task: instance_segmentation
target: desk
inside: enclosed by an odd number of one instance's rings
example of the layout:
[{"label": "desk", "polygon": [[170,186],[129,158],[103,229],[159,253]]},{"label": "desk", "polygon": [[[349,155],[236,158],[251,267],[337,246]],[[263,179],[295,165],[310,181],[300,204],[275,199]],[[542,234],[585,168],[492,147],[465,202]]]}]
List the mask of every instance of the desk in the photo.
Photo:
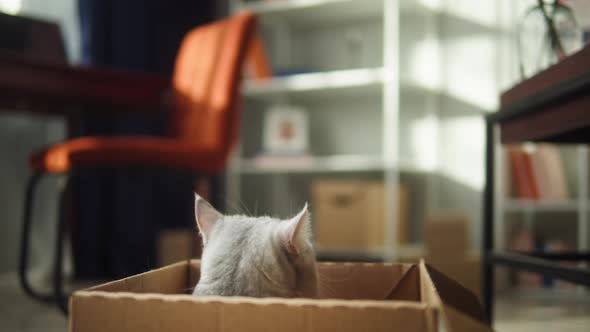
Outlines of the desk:
[{"label": "desk", "polygon": [[503,253],[494,250],[494,227],[495,163],[495,149],[497,144],[523,142],[527,141],[561,143],[590,143],[590,45],[554,66],[517,85],[501,95],[501,110],[486,117],[486,184],[484,192],[483,231],[483,271],[482,296],[487,316],[491,321],[492,317],[494,274],[494,265],[501,265],[509,268],[529,271],[590,287],[590,269],[575,267],[565,267],[554,262],[555,260],[584,261],[590,260],[590,252],[574,252],[540,255],[517,253]]},{"label": "desk", "polygon": [[[32,114],[48,114],[66,116],[69,126],[73,119],[90,113],[115,115],[124,112],[142,112],[140,114],[154,114],[166,109],[168,105],[167,93],[170,86],[170,79],[161,76],[143,73],[134,73],[104,69],[76,67],[58,63],[28,59],[22,55],[18,55],[3,51],[0,55],[0,110],[11,112],[28,112]],[[44,301],[52,301],[56,299],[63,306],[66,302],[61,299],[61,270],[53,277],[56,296],[36,293],[28,283],[26,276],[27,271],[30,230],[30,205],[32,201],[34,185],[40,177],[37,173],[27,189],[25,219],[22,234],[19,265],[19,277],[24,288],[28,295]],[[61,267],[61,258],[63,227],[63,221],[58,232],[55,266]],[[64,204],[58,207],[61,216],[64,212]]]},{"label": "desk", "polygon": [[33,61],[2,52],[0,56],[0,111],[20,111],[37,112],[62,115],[70,110],[72,106],[84,106],[83,109],[104,112],[110,111],[141,112],[158,112],[162,110],[162,103],[166,101],[166,94],[170,85],[170,79],[158,75],[101,69],[70,66],[63,64]]}]

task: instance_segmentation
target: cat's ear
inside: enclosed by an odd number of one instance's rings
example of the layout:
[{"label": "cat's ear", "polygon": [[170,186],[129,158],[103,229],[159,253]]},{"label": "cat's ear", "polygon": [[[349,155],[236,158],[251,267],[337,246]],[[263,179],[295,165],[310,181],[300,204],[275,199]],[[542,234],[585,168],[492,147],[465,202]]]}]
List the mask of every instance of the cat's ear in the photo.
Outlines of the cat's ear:
[{"label": "cat's ear", "polygon": [[205,200],[195,193],[195,216],[196,222],[200,232],[203,239],[203,244],[206,244],[209,238],[214,225],[223,218],[223,215],[214,208]]},{"label": "cat's ear", "polygon": [[284,226],[282,230],[282,239],[286,248],[291,254],[298,255],[304,249],[304,245],[308,242],[311,235],[310,215],[307,203],[306,203],[303,209],[293,218],[284,222]]}]

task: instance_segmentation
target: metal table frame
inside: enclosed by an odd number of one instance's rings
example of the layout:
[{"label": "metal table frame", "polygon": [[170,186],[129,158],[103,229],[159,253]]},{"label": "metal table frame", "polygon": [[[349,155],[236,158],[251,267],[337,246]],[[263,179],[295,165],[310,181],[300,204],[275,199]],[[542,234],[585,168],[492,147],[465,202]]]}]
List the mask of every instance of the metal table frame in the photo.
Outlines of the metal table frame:
[{"label": "metal table frame", "polygon": [[[564,267],[555,261],[590,261],[590,251],[578,251],[555,254],[545,253],[524,253],[496,251],[494,240],[495,186],[495,149],[498,144],[530,141],[560,143],[590,143],[590,110],[586,111],[583,106],[590,107],[590,46],[586,48],[555,66],[518,85],[504,94],[500,111],[486,116],[485,175],[485,185],[483,199],[483,264],[482,299],[486,315],[490,322],[493,320],[494,278],[494,266],[502,266],[512,269],[527,271],[585,286],[590,287],[590,269],[579,267]],[[507,135],[501,131],[507,128],[509,129]]]}]

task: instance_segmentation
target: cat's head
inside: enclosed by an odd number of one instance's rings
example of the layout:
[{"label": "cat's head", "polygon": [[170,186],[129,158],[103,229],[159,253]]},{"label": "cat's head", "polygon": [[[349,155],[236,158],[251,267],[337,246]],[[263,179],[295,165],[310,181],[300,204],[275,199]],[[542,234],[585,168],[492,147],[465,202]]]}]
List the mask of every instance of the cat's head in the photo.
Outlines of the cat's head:
[{"label": "cat's head", "polygon": [[206,201],[195,194],[195,218],[203,240],[204,246],[201,262],[201,277],[194,291],[194,295],[218,295],[268,297],[316,297],[318,287],[315,255],[311,239],[311,223],[307,204],[295,217],[284,220],[268,217],[253,217],[242,215],[225,216],[217,211]]}]

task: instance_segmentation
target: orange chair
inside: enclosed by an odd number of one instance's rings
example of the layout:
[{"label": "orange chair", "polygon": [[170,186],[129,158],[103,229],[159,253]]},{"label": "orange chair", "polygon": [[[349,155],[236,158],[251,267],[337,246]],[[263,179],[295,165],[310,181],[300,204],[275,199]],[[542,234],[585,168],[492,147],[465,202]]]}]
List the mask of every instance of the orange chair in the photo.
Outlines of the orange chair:
[{"label": "orange chair", "polygon": [[28,253],[32,203],[36,184],[42,175],[48,173],[67,173],[78,167],[103,165],[110,166],[162,167],[188,171],[200,175],[219,175],[224,170],[232,147],[236,140],[239,127],[239,83],[248,48],[254,36],[255,18],[251,13],[245,13],[196,28],[186,35],[178,52],[172,81],[170,118],[172,136],[168,138],[132,136],[118,137],[85,137],[73,139],[50,147],[34,154],[30,160],[34,173],[28,184],[26,197],[19,274],[22,287],[32,297],[46,301],[57,301],[62,309],[67,313],[67,302],[62,289],[62,246],[64,233],[63,194],[60,200],[56,253],[54,263],[54,291],[52,295],[41,295],[32,288],[27,278]]}]

